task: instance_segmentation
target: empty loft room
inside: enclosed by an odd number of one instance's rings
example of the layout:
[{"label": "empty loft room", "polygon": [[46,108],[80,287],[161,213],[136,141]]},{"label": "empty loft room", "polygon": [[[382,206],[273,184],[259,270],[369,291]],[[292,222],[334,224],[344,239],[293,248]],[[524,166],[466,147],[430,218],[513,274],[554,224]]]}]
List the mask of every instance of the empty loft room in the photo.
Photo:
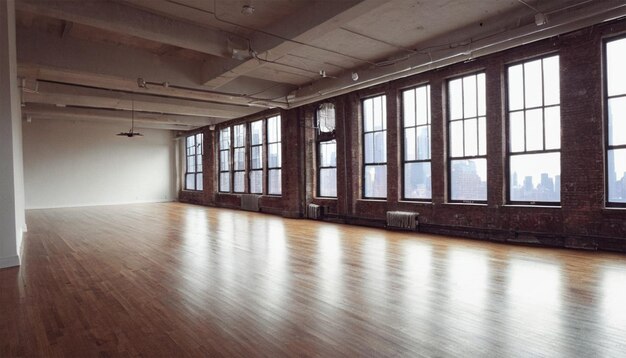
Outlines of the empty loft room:
[{"label": "empty loft room", "polygon": [[626,0],[0,0],[0,357],[626,357]]}]

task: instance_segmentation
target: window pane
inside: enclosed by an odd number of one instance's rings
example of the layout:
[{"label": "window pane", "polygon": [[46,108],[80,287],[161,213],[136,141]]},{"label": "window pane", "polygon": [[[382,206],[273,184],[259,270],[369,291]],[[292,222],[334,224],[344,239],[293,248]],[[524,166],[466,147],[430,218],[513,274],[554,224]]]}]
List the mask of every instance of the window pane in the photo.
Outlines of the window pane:
[{"label": "window pane", "polygon": [[245,188],[245,173],[243,172],[235,172],[234,175],[234,181],[233,186],[234,192],[244,192]]},{"label": "window pane", "polygon": [[535,60],[524,64],[525,108],[537,107],[542,105],[543,92],[542,85],[542,60]]},{"label": "window pane", "polygon": [[187,142],[186,147],[191,147],[195,145],[195,137],[193,136],[188,136],[187,138]]},{"label": "window pane", "polygon": [[459,157],[463,156],[463,150],[464,146],[463,141],[463,120],[458,121],[450,122],[450,137],[451,157]]},{"label": "window pane", "polygon": [[268,133],[268,142],[277,142],[281,140],[280,116],[276,116],[274,117],[268,118],[267,123],[268,129],[267,127]]},{"label": "window pane", "polygon": [[336,167],[336,141],[331,141],[320,143],[320,166],[325,167]]},{"label": "window pane", "polygon": [[373,98],[373,114],[374,126],[374,130],[381,130],[385,128],[384,107],[385,104],[383,100],[383,96]]},{"label": "window pane", "polygon": [[225,128],[220,131],[220,149],[226,149],[230,147],[230,128]]},{"label": "window pane", "polygon": [[243,148],[238,148],[234,149],[234,170],[244,170],[245,168],[245,147]]},{"label": "window pane", "polygon": [[431,199],[432,195],[431,186],[431,162],[419,162],[417,163],[405,163],[404,168],[404,198],[409,199]]},{"label": "window pane", "polygon": [[222,192],[229,192],[230,190],[230,173],[226,172],[224,173],[220,173],[220,182],[219,184],[221,193]]},{"label": "window pane", "polygon": [[510,148],[511,152],[519,152],[524,151],[525,147],[524,138],[525,133],[524,124],[524,115],[522,111],[516,112],[510,114],[510,122],[509,126],[510,134]]},{"label": "window pane", "polygon": [[415,107],[415,89],[411,90],[407,90],[403,92],[403,114],[404,126],[407,127],[414,126],[416,118]]},{"label": "window pane", "polygon": [[200,172],[200,174],[196,174],[196,190],[203,190],[203,176]]},{"label": "window pane", "polygon": [[201,172],[202,170],[202,156],[200,155],[196,155],[196,166],[195,171],[197,172]]},{"label": "window pane", "polygon": [[272,195],[280,195],[281,193],[281,170],[279,169],[272,169],[268,171],[268,193]]},{"label": "window pane", "polygon": [[607,79],[608,95],[611,96],[626,94],[626,66],[623,65],[626,63],[626,39],[622,39],[608,42],[606,46],[607,58]]},{"label": "window pane", "polygon": [[251,147],[251,159],[250,166],[251,164],[251,169],[260,169],[263,167],[262,156],[262,146],[253,146],[255,147]]},{"label": "window pane", "polygon": [[191,157],[187,157],[187,172],[194,172],[195,166],[195,156],[189,156]]},{"label": "window pane", "polygon": [[416,89],[417,119],[416,125],[421,125],[430,124],[430,85],[425,85],[427,86],[422,86]]},{"label": "window pane", "polygon": [[273,144],[269,144],[268,147],[268,167],[273,168],[281,167],[281,144],[279,143],[275,143]]},{"label": "window pane", "polygon": [[510,66],[508,72],[508,105],[510,111],[519,110],[524,107],[523,96],[523,73],[522,68],[524,67],[520,64],[521,65]]},{"label": "window pane", "polygon": [[487,163],[486,159],[473,159],[469,160],[451,160],[451,200],[474,201],[487,201]]},{"label": "window pane", "polygon": [[477,140],[478,132],[477,123],[477,119],[473,118],[464,121],[464,131],[465,139],[464,143],[465,147],[465,156],[476,156],[478,153],[478,145]]},{"label": "window pane", "polygon": [[482,73],[477,75],[477,100],[478,112],[478,116],[486,116],[486,82],[485,75],[486,74]]},{"label": "window pane", "polygon": [[370,165],[365,167],[364,180],[364,196],[367,197],[384,198],[387,194],[387,165]]},{"label": "window pane", "polygon": [[382,163],[386,162],[386,131],[380,132],[374,132],[374,161],[377,163]]},{"label": "window pane", "polygon": [[366,133],[364,137],[364,161],[366,164],[369,163],[373,163],[374,159],[374,133]]},{"label": "window pane", "polygon": [[487,144],[486,133],[486,118],[484,117],[480,117],[479,120],[479,155],[486,155],[486,148]]},{"label": "window pane", "polygon": [[609,145],[626,145],[626,97],[609,99],[608,103],[609,115]]},{"label": "window pane", "polygon": [[561,124],[560,121],[560,105],[555,107],[550,107],[545,109],[545,124],[546,146],[546,150],[555,149],[560,149],[560,138],[561,134],[560,129]]},{"label": "window pane", "polygon": [[336,180],[337,170],[334,168],[330,169],[326,168],[327,169],[320,169],[319,178],[319,188],[320,196],[327,197],[337,197],[337,184]]},{"label": "window pane", "polygon": [[262,144],[263,122],[264,121],[260,120],[251,123],[251,135],[250,139],[251,141],[251,145],[255,145]]},{"label": "window pane", "polygon": [[406,128],[405,131],[404,149],[405,155],[405,160],[417,160],[416,145],[416,128]]},{"label": "window pane", "polygon": [[249,175],[250,181],[250,192],[258,194],[262,193],[262,187],[263,171],[259,170],[254,170],[256,171],[250,171]]},{"label": "window pane", "polygon": [[526,111],[526,151],[540,150],[544,149],[543,146],[543,130],[542,109],[536,109],[534,110]]},{"label": "window pane", "polygon": [[187,155],[195,155],[196,153],[196,147],[194,146],[190,147],[189,147],[186,149]]},{"label": "window pane", "polygon": [[186,174],[185,187],[186,189],[191,190],[195,190],[194,174]]},{"label": "window pane", "polygon": [[245,146],[245,126],[243,123],[242,125],[238,125],[234,126],[234,147],[240,147]]},{"label": "window pane", "polygon": [[464,118],[473,117],[477,116],[477,105],[476,82],[476,76],[472,75],[463,78],[463,92]]},{"label": "window pane", "polygon": [[329,133],[335,130],[335,106],[331,103],[325,103],[319,106],[317,113],[317,125],[320,132],[325,133]]},{"label": "window pane", "polygon": [[612,202],[626,203],[626,149],[608,150],[608,193],[609,201]]},{"label": "window pane", "polygon": [[373,99],[370,98],[363,101],[363,113],[364,131],[367,132],[371,131],[374,129],[374,125],[373,120],[374,122],[373,105]]},{"label": "window pane", "polygon": [[418,156],[418,160],[426,160],[430,159],[430,125],[426,125],[424,126],[420,126],[416,128],[417,132]]},{"label": "window pane", "polygon": [[449,92],[450,114],[450,120],[459,119],[463,118],[463,96],[462,79],[457,79],[449,82]]},{"label": "window pane", "polygon": [[226,171],[230,170],[229,163],[229,151],[227,150],[225,151],[220,151],[220,171]]},{"label": "window pane", "polygon": [[539,154],[515,155],[510,157],[510,196],[512,201],[517,201],[534,202],[538,201],[547,202],[560,202],[560,153],[541,153]]},{"label": "window pane", "polygon": [[559,58],[558,56],[552,56],[554,57],[547,58],[543,60],[544,82],[544,105],[555,105],[560,103],[560,99]]}]

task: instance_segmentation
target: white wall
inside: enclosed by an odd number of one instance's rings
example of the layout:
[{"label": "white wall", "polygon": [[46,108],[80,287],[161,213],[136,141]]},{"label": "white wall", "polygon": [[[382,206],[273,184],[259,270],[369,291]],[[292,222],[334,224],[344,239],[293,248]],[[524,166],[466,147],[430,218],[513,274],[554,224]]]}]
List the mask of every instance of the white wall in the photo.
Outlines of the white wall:
[{"label": "white wall", "polygon": [[172,132],[163,130],[137,129],[145,136],[130,138],[114,135],[129,128],[123,123],[104,123],[77,121],[49,120],[42,119],[23,124],[24,167],[26,202],[26,209],[118,204],[144,202],[171,201],[176,199],[175,148],[176,144]]}]

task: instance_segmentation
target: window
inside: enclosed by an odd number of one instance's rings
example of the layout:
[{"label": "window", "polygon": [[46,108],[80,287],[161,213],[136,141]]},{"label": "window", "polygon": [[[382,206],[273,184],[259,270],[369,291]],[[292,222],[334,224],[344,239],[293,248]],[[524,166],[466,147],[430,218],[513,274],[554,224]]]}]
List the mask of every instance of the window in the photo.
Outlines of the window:
[{"label": "window", "polygon": [[282,193],[281,174],[282,157],[281,142],[281,116],[275,116],[267,119],[267,147],[268,153],[267,157],[268,165],[268,176],[267,180],[268,184],[268,194],[273,195],[279,195]]},{"label": "window", "polygon": [[203,190],[203,170],[202,166],[203,144],[203,133],[193,135],[186,137],[186,162],[185,185],[185,190],[196,190],[200,191]]},{"label": "window", "polygon": [[263,193],[263,120],[261,120],[250,123],[250,158],[249,183],[250,193],[259,194]]},{"label": "window", "polygon": [[233,126],[233,168],[233,191],[237,193],[245,192],[246,157],[246,125],[244,124]]},{"label": "window", "polygon": [[386,198],[387,194],[387,164],[386,141],[386,96],[382,95],[377,97],[365,99],[362,102],[363,132],[363,161],[364,165],[363,178],[363,193],[365,198]]},{"label": "window", "polygon": [[606,149],[607,147],[607,174],[608,204],[612,206],[626,206],[626,66],[626,37],[606,42],[606,102],[608,127]]},{"label": "window", "polygon": [[486,119],[486,100],[485,73],[479,73],[448,81],[448,144],[449,198],[450,202],[487,202]]},{"label": "window", "polygon": [[559,56],[553,56],[526,62],[521,64],[513,65],[508,68],[508,132],[509,202],[535,204],[552,204],[560,202],[560,141],[560,98],[559,75]]},{"label": "window", "polygon": [[431,183],[431,119],[430,96],[430,85],[426,85],[403,91],[402,98],[403,142],[403,199],[418,200],[431,200],[432,196]]},{"label": "window", "polygon": [[336,161],[337,153],[337,145],[335,137],[335,108],[333,104],[329,103],[324,103],[317,109],[317,164],[318,168],[317,173],[318,174],[317,181],[318,190],[317,193],[319,197],[337,197],[337,165]]},{"label": "window", "polygon": [[219,157],[220,157],[219,164],[219,192],[230,192],[230,145],[231,139],[230,128],[225,128],[220,130]]}]

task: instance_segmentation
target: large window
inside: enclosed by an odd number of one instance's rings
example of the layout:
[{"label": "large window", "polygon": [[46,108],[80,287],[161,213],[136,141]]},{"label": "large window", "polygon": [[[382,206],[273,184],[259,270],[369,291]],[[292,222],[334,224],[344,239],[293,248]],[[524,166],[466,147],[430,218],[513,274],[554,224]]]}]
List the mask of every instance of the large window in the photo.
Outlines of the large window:
[{"label": "large window", "polygon": [[250,193],[259,194],[263,192],[263,148],[263,119],[250,123],[250,154],[249,187]]},{"label": "large window", "polygon": [[270,118],[232,126],[220,130],[220,141],[219,150],[220,154],[219,169],[219,192],[231,192],[231,185],[233,193],[243,193],[264,194],[264,182],[267,186],[267,195],[281,195],[281,117],[277,115]]},{"label": "large window", "polygon": [[432,200],[431,179],[431,119],[430,96],[430,85],[424,85],[419,87],[403,91],[402,96],[402,115],[404,136],[403,137],[403,199],[420,200]]},{"label": "large window", "polygon": [[233,176],[233,191],[237,193],[245,192],[246,157],[246,125],[243,124],[233,126]]},{"label": "large window", "polygon": [[268,184],[268,194],[273,195],[280,195],[282,191],[281,174],[282,159],[281,140],[281,116],[275,116],[267,119],[267,123],[268,169],[268,176],[267,180]]},{"label": "large window", "polygon": [[606,149],[607,147],[607,176],[608,204],[614,206],[626,206],[626,65],[626,37],[617,40],[607,41],[606,46],[606,102],[608,127]]},{"label": "large window", "polygon": [[186,137],[186,162],[185,185],[185,190],[196,190],[200,191],[203,190],[203,170],[202,166],[203,144],[203,133],[193,135]]},{"label": "large window", "polygon": [[560,162],[561,132],[560,109],[559,56],[552,56],[510,66],[508,70],[508,134],[509,202],[527,204],[554,204],[560,202],[561,167]]},{"label": "large window", "polygon": [[363,136],[363,196],[366,198],[377,198],[384,199],[387,195],[387,163],[386,140],[387,117],[386,114],[386,96],[383,95],[362,100]]},{"label": "large window", "polygon": [[321,197],[337,197],[337,145],[335,137],[335,108],[333,104],[329,103],[324,103],[318,107],[316,121],[317,119],[317,170],[317,194]]},{"label": "large window", "polygon": [[449,202],[487,202],[486,119],[486,100],[485,73],[479,73],[448,81],[448,136],[449,148],[448,152],[449,158],[448,162],[449,178]]},{"label": "large window", "polygon": [[225,128],[220,130],[219,140],[219,192],[230,192],[230,145],[231,141],[230,128]]}]

